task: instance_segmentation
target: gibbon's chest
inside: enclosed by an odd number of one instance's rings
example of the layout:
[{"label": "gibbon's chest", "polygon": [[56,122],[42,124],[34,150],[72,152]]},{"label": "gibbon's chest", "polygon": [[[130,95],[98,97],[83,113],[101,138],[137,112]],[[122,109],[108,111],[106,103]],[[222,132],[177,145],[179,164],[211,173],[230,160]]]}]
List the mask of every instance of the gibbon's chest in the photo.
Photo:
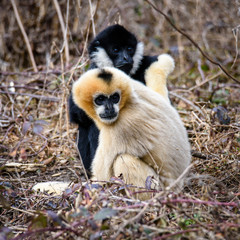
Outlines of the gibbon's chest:
[{"label": "gibbon's chest", "polygon": [[131,154],[135,156],[142,157],[144,156],[155,147],[159,136],[159,130],[153,128],[150,124],[146,122],[141,120],[141,122],[136,119],[132,122],[129,118],[129,121],[120,122],[112,127],[109,127],[101,129],[100,134],[99,143],[103,145],[104,149],[115,154],[119,154],[126,153]]}]

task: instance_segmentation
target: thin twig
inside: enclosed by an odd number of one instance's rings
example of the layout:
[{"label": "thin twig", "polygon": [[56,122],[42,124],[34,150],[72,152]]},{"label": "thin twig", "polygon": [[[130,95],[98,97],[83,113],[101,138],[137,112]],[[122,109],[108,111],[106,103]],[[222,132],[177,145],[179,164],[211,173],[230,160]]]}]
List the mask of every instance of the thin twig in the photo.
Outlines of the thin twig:
[{"label": "thin twig", "polygon": [[205,116],[201,109],[197,106],[192,103],[192,102],[185,98],[173,92],[170,92],[170,96],[171,95],[180,99],[197,110],[202,116]]},{"label": "thin twig", "polygon": [[240,204],[236,202],[227,202],[211,201],[207,201],[196,199],[197,200],[191,199],[168,199],[166,200],[162,200],[158,201],[162,204],[177,203],[187,203],[204,205],[215,206],[224,206],[235,207],[239,207]]},{"label": "thin twig", "polygon": [[[32,212],[21,209],[11,206],[10,208],[13,210],[21,212],[32,216],[36,215]],[[34,210],[34,212],[35,212],[35,211]]]},{"label": "thin twig", "polygon": [[96,34],[96,33],[94,21],[94,15],[92,7],[92,3],[91,0],[88,0],[90,9],[90,14],[92,25],[93,35],[95,38]]},{"label": "thin twig", "polygon": [[238,54],[238,36],[240,25],[238,25],[238,26],[232,29],[232,30],[235,40],[236,55],[233,63],[231,67],[232,69],[235,64],[237,60],[239,52]]},{"label": "thin twig", "polygon": [[186,33],[175,25],[169,17],[148,0],[145,0],[149,5],[159,13],[164,16],[164,17],[170,24],[175,30],[184,36],[199,50],[201,54],[213,64],[218,66],[225,74],[227,76],[239,84],[240,84],[240,81],[235,78],[229,73],[228,72],[220,63],[215,61],[207,55],[191,37]]},{"label": "thin twig", "polygon": [[60,74],[63,72],[59,70],[53,70],[51,71],[47,71],[31,72],[12,72],[0,71],[0,75],[7,76],[19,75],[27,77],[32,77],[32,75],[41,74],[47,75],[54,74]]},{"label": "thin twig", "polygon": [[138,214],[134,216],[135,217],[129,219],[122,224],[123,225],[119,227],[118,231],[114,234],[113,239],[116,239],[119,234],[123,231],[124,231],[124,228],[130,223],[132,223],[137,220],[142,216],[149,206],[149,204],[146,204],[138,213]]},{"label": "thin twig", "polygon": [[[24,85],[15,85],[13,86],[0,86],[1,89],[9,89],[13,87],[15,88],[22,89],[26,89],[30,90],[39,91],[42,89],[38,88],[38,86],[34,87],[33,85],[33,87]],[[51,90],[45,89],[46,92],[52,93],[55,91]]]},{"label": "thin twig", "polygon": [[36,235],[41,233],[42,234],[46,232],[49,232],[47,233],[62,231],[67,232],[71,232],[75,234],[77,236],[81,236],[81,234],[77,231],[71,228],[65,227],[45,227],[45,228],[33,230],[28,230],[28,231],[17,236],[11,239],[13,240],[17,240],[26,239],[32,235],[36,236]]},{"label": "thin twig", "polygon": [[195,232],[199,231],[201,229],[195,229],[191,228],[191,229],[184,230],[173,233],[166,234],[156,238],[154,240],[170,239],[174,239],[172,238],[177,235],[181,235],[186,233]]},{"label": "thin twig", "polygon": [[194,86],[187,90],[187,91],[191,91],[197,88],[198,88],[203,85],[217,77],[221,74],[221,71],[220,71],[214,75],[210,77],[206,77],[205,80],[198,84]]},{"label": "thin twig", "polygon": [[67,66],[69,62],[69,50],[67,38],[67,30],[64,25],[64,21],[63,18],[59,4],[57,0],[53,0],[58,16],[62,31],[63,35],[64,42],[63,45],[65,49],[65,54],[66,60]]},{"label": "thin twig", "polygon": [[59,102],[60,100],[59,98],[53,97],[48,97],[40,95],[33,94],[23,93],[11,92],[5,91],[1,91],[0,89],[0,93],[4,94],[17,95],[28,96],[34,98],[41,99],[43,101],[48,101]]},{"label": "thin twig", "polygon": [[205,76],[203,71],[201,67],[201,59],[198,59],[197,63],[198,65],[198,70],[201,76],[202,80],[203,83],[205,80]]},{"label": "thin twig", "polygon": [[176,180],[167,187],[166,188],[167,191],[169,191],[174,187],[180,182],[181,182],[181,181],[185,176],[191,168],[193,165],[194,164],[192,164],[188,166]]},{"label": "thin twig", "polygon": [[11,0],[11,3],[13,7],[15,15],[17,21],[24,38],[25,42],[27,46],[28,51],[31,61],[34,71],[34,72],[38,72],[38,71],[35,61],[32,51],[29,41],[29,40],[24,28],[19,15],[15,1],[16,0]]},{"label": "thin twig", "polygon": [[200,152],[194,151],[192,149],[191,154],[192,156],[200,159],[208,160],[213,158],[213,156],[211,155],[206,155]]}]

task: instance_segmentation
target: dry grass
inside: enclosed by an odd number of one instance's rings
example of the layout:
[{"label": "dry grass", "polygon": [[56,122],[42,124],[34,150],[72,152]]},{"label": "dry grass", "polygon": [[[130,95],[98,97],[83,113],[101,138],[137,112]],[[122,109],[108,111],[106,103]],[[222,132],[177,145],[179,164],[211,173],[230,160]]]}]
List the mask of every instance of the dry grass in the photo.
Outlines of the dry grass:
[{"label": "dry grass", "polygon": [[[140,1],[76,1],[3,1],[0,11],[0,82],[0,142],[0,239],[88,239],[239,239],[240,223],[239,199],[240,193],[240,175],[239,171],[240,149],[240,85],[224,75],[215,65],[209,63],[192,45],[187,39],[173,29],[165,20],[145,2]],[[94,31],[98,32],[108,25],[119,21],[138,36],[145,44],[145,53],[153,55],[168,51],[176,60],[176,69],[169,80],[170,96],[173,104],[179,111],[188,131],[193,151],[192,167],[186,180],[184,190],[177,194],[170,191],[154,192],[151,200],[142,202],[133,199],[137,191],[148,191],[144,189],[130,189],[119,179],[112,179],[102,189],[95,185],[83,185],[85,179],[75,146],[76,126],[70,125],[67,113],[67,100],[72,83],[88,66],[86,46]],[[158,7],[170,16],[176,25],[188,33],[210,57],[218,61],[235,77],[239,80],[240,62],[238,54],[239,44],[238,1],[198,1],[194,0],[178,1],[167,0],[154,2]],[[35,183],[54,180],[74,181],[75,185],[62,195],[39,194],[30,190]],[[20,18],[21,23],[24,28],[39,72],[34,72],[33,61],[29,56],[30,51],[20,29],[13,10],[11,2],[15,2]],[[230,119],[230,123],[216,112],[223,113],[219,106],[224,106]],[[62,20],[57,10],[56,3],[61,8]],[[91,15],[89,11],[91,2],[93,11]]]}]

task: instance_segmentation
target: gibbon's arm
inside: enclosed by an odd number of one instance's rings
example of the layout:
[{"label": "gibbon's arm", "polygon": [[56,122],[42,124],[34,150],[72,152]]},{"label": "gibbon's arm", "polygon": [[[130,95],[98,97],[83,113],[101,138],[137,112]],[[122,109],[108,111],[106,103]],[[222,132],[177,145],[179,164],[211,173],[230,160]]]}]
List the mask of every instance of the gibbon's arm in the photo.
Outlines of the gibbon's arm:
[{"label": "gibbon's arm", "polygon": [[163,54],[158,56],[158,60],[150,65],[148,69],[146,70],[145,74],[146,86],[158,93],[162,96],[168,101],[169,101],[167,86],[167,78],[170,73],[174,70],[175,64],[173,59],[170,55],[166,54]]},{"label": "gibbon's arm", "polygon": [[149,67],[152,63],[158,60],[158,56],[143,56],[143,57],[140,63],[136,72],[136,73],[130,75],[130,77],[145,84],[146,84],[145,77],[145,72]]},{"label": "gibbon's arm", "polygon": [[113,170],[112,166],[113,162],[116,157],[116,153],[112,150],[111,146],[113,146],[113,145],[110,138],[103,141],[101,139],[101,131],[99,137],[100,139],[98,147],[96,151],[95,157],[94,157],[91,168],[92,172],[92,178],[93,180],[97,180],[108,181],[113,176]]},{"label": "gibbon's arm", "polygon": [[[170,102],[168,95],[168,92],[166,84],[167,84],[167,78],[170,73],[174,70],[174,66],[175,66],[173,58],[169,55],[167,54],[163,54],[158,56],[158,61],[155,62],[151,64],[149,68],[145,71],[146,86],[134,80],[130,82],[131,85],[135,92],[137,92],[138,97],[145,101],[146,102],[148,102],[156,107],[160,106],[159,105],[159,98],[160,96],[164,98],[169,104]],[[150,93],[146,95],[146,91],[149,89],[151,92],[152,90],[151,97],[149,97]],[[148,89],[145,89],[147,85]]]}]

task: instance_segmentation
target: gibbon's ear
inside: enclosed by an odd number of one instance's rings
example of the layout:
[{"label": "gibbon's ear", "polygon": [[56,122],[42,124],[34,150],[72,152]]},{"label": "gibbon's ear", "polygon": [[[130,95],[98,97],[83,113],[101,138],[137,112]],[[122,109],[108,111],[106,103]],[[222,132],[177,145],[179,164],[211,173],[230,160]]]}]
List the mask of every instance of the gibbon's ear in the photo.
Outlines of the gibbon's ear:
[{"label": "gibbon's ear", "polygon": [[158,56],[158,61],[155,62],[151,64],[149,68],[146,70],[145,75],[146,84],[147,86],[161,95],[169,102],[167,86],[167,78],[170,73],[174,70],[175,65],[174,60],[170,55],[166,54],[163,54]]}]

